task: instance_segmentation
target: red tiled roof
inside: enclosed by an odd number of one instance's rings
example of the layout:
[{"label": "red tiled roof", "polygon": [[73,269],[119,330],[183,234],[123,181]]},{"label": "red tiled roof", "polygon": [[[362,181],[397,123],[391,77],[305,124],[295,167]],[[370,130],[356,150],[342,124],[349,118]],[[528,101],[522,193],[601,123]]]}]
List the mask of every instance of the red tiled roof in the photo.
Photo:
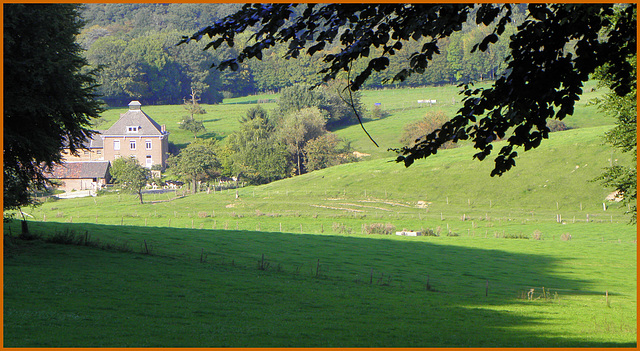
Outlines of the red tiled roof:
[{"label": "red tiled roof", "polygon": [[85,161],[83,162],[69,162],[58,165],[56,165],[51,173],[50,179],[77,179],[100,178],[106,178],[108,175],[109,161]]}]

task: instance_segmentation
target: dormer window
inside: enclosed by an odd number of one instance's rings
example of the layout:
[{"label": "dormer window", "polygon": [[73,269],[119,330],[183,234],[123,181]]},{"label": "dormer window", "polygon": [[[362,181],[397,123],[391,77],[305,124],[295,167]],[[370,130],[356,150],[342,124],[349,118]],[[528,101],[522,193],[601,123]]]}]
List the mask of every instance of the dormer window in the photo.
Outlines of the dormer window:
[{"label": "dormer window", "polygon": [[127,133],[138,133],[140,127],[138,126],[127,126]]}]

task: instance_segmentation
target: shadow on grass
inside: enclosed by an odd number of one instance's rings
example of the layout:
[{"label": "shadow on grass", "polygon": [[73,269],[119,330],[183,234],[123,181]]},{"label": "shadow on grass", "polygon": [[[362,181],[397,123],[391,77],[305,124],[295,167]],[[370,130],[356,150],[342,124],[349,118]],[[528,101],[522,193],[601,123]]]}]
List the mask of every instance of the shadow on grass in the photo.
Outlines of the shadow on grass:
[{"label": "shadow on grass", "polygon": [[[635,347],[635,343],[588,341],[589,331],[583,340],[543,325],[548,317],[537,313],[514,313],[504,308],[529,301],[516,299],[519,292],[533,287],[587,293],[590,281],[565,278],[552,273],[561,260],[551,256],[482,249],[428,242],[413,242],[375,238],[240,231],[201,230],[172,228],[29,222],[33,232],[50,233],[65,229],[81,233],[86,231],[101,241],[128,242],[137,253],[121,253],[66,246],[35,248],[5,259],[5,346],[137,346],[362,347]],[[78,318],[60,317],[52,324],[48,313],[34,314],[37,308],[29,304],[40,295],[30,295],[38,283],[47,299],[51,299],[58,310],[77,311]],[[30,323],[40,326],[43,339],[32,344],[17,337],[16,330]],[[112,335],[118,328],[131,328],[134,342]],[[78,306],[117,306],[117,310],[89,312]],[[272,267],[266,271],[258,270],[256,264],[263,253]],[[66,334],[86,333],[82,340],[46,338]],[[155,256],[142,254],[142,242],[152,245]],[[105,325],[103,319],[118,321],[112,325]],[[30,274],[41,281],[29,281]],[[144,328],[137,328],[137,324],[149,324]],[[47,279],[39,277],[35,272],[41,272]],[[425,289],[428,281],[432,291]]]},{"label": "shadow on grass", "polygon": [[199,139],[214,139],[218,141],[225,139],[223,135],[220,135],[215,132],[208,132],[200,135],[199,134]]}]

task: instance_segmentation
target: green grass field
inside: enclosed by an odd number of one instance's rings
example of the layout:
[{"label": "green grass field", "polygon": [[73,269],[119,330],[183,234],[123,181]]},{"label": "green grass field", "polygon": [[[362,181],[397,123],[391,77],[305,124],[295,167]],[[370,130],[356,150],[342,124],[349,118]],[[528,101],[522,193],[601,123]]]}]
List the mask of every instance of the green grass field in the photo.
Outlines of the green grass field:
[{"label": "green grass field", "polygon": [[[515,168],[500,178],[489,178],[492,161],[472,161],[473,150],[468,146],[447,150],[407,168],[392,161],[392,155],[372,152],[371,158],[256,187],[235,189],[187,194],[181,190],[160,194],[145,194],[142,206],[134,196],[114,193],[88,198],[48,201],[36,209],[27,209],[30,231],[44,240],[18,240],[19,221],[4,225],[4,347],[570,347],[636,347],[637,337],[637,231],[624,213],[627,207],[603,200],[611,191],[591,181],[607,164],[629,162],[629,157],[602,144],[601,136],[612,124],[598,117],[592,106],[581,105],[570,122],[576,129],[555,133],[537,149],[520,154]],[[392,92],[408,99],[443,99],[458,88],[446,87],[388,91],[369,91],[362,96],[367,106],[379,100],[389,101],[390,117],[365,123],[369,131],[383,140],[397,140],[390,136],[416,113],[423,114],[426,108],[406,108]],[[212,130],[232,132],[242,111],[252,105],[207,105]],[[167,126],[180,106],[143,107],[148,114]],[[337,131],[343,136],[366,145],[359,125]],[[393,233],[402,230],[430,230],[440,236],[405,237]],[[366,234],[376,225],[392,230],[390,234]],[[67,240],[77,245],[54,244]]]},{"label": "green grass field", "polygon": [[[621,241],[599,239],[602,233],[586,233],[569,241],[458,237],[337,236],[246,231],[225,231],[76,224],[32,223],[32,230],[48,233],[70,229],[81,235],[86,231],[95,239],[116,242],[135,251],[128,253],[75,246],[25,242],[11,243],[5,257],[4,296],[4,346],[94,346],[286,347],[291,346],[326,347],[364,346],[431,347],[628,347],[636,345],[636,245],[628,235]],[[268,265],[266,270],[258,269],[263,254]],[[152,255],[141,254],[144,239]],[[531,300],[526,293],[534,288]]]}]

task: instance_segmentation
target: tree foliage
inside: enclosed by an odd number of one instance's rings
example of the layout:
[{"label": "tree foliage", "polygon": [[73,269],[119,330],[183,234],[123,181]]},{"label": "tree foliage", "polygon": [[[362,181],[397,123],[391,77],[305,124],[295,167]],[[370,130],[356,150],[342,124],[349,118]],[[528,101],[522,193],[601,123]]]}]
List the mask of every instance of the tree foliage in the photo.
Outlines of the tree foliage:
[{"label": "tree foliage", "polygon": [[[619,149],[623,152],[630,152],[633,156],[631,165],[612,165],[606,168],[602,175],[596,179],[601,181],[604,186],[616,189],[622,197],[624,202],[631,206],[632,222],[636,222],[637,218],[637,86],[637,55],[628,58],[630,64],[633,68],[633,83],[629,92],[623,95],[613,92],[605,94],[603,98],[595,101],[601,112],[617,118],[616,126],[605,134],[605,142]],[[600,86],[611,88],[616,87],[615,73],[608,64],[597,69],[595,76],[600,82]],[[616,13],[611,18],[613,23],[617,22],[621,13]]]},{"label": "tree foliage", "polygon": [[326,119],[322,112],[317,107],[310,107],[288,113],[283,119],[279,121],[278,126],[279,139],[287,146],[296,168],[295,170],[298,175],[304,173],[303,167],[304,161],[304,149],[308,142],[326,133],[325,124]]},{"label": "tree foliage", "polygon": [[[160,96],[149,90],[139,90],[153,80],[158,80],[160,86],[166,78],[175,79],[179,76],[172,88],[179,89],[186,95],[190,86],[202,91],[203,104],[217,101],[219,91],[227,92],[227,96],[245,95],[256,92],[276,91],[297,84],[314,85],[322,83],[322,77],[313,74],[326,67],[320,51],[312,55],[299,55],[296,60],[286,60],[289,47],[287,43],[277,43],[272,47],[264,50],[261,60],[253,60],[239,63],[237,71],[211,72],[208,68],[212,62],[217,63],[226,58],[236,56],[246,47],[255,43],[253,28],[235,35],[234,47],[220,46],[214,51],[201,51],[205,44],[181,46],[178,51],[173,45],[179,38],[179,32],[194,31],[208,23],[213,23],[240,8],[240,4],[95,4],[83,4],[81,13],[87,24],[78,37],[92,65],[103,64],[103,70],[100,75],[103,86],[100,91],[109,104],[122,105],[133,97],[146,103],[160,103],[162,99],[176,103],[181,100],[181,96]],[[410,76],[402,82],[395,82],[405,86],[450,83],[457,82],[456,77],[475,79],[493,78],[505,69],[501,62],[508,52],[508,47],[501,41],[491,46],[487,52],[464,53],[460,58],[464,61],[460,68],[454,70],[449,67],[448,50],[448,37],[438,41],[441,54],[435,56],[423,74]],[[411,53],[428,43],[430,39],[420,38],[414,41],[408,41],[389,58],[389,70],[372,72],[369,78],[363,83],[363,87],[382,87],[400,71],[410,69],[409,60]],[[157,56],[159,50],[140,50],[140,40],[151,42],[158,47],[162,47],[170,68],[177,64],[182,74],[148,65],[147,55]],[[478,26],[467,21],[456,34],[460,43],[473,44],[473,39],[492,30],[491,26]],[[517,23],[522,22],[525,5],[514,5],[512,18],[515,22],[506,24],[505,35],[511,32]],[[353,62],[352,71],[359,72],[367,68],[366,58]],[[324,50],[337,52],[339,45],[338,41],[325,45]],[[293,8],[294,15],[301,15],[303,10],[301,5]],[[373,47],[370,56],[381,54],[383,49]],[[173,38],[167,46],[161,38],[168,35]]]},{"label": "tree foliage", "polygon": [[46,186],[47,182],[44,174],[52,169],[54,164],[61,162],[61,150],[67,146],[75,154],[86,138],[91,135],[91,119],[98,116],[101,110],[94,94],[96,83],[94,74],[85,70],[86,62],[81,55],[81,48],[74,40],[83,24],[78,20],[77,5],[5,4],[4,9],[4,143],[3,156],[4,194],[4,209],[12,209],[35,203],[29,192]]},{"label": "tree foliage", "polygon": [[212,139],[207,140],[198,140],[189,144],[176,156],[169,157],[168,161],[174,173],[179,175],[193,185],[192,188],[194,193],[198,191],[197,187],[198,181],[208,180],[213,178],[219,170],[220,166],[220,161],[216,153],[216,141]]},{"label": "tree foliage", "polygon": [[342,147],[340,145],[342,140],[333,133],[327,132],[307,142],[304,148],[304,168],[309,172],[326,168],[345,163],[354,161],[354,157],[349,152],[351,151],[349,145]]},{"label": "tree foliage", "polygon": [[[554,118],[561,120],[572,113],[582,91],[583,84],[597,68],[605,65],[612,76],[612,90],[621,97],[629,92],[634,81],[633,70],[628,60],[636,51],[636,30],[635,5],[593,4],[535,4],[527,5],[525,18],[512,35],[505,29],[512,21],[514,6],[507,4],[245,4],[241,10],[218,21],[183,39],[182,43],[203,39],[205,35],[212,39],[206,47],[216,49],[225,43],[232,47],[239,32],[252,31],[254,40],[236,55],[220,62],[217,68],[237,70],[248,59],[262,59],[265,52],[280,43],[288,43],[286,57],[292,58],[324,52],[320,60],[326,66],[319,71],[323,81],[329,81],[346,72],[351,91],[357,91],[374,72],[386,71],[390,66],[390,59],[411,40],[425,40],[424,44],[408,56],[408,67],[394,74],[394,81],[403,81],[416,73],[425,73],[430,63],[440,52],[440,41],[447,37],[451,42],[469,19],[478,25],[493,26],[491,32],[471,45],[471,52],[486,52],[501,40],[508,42],[510,53],[505,60],[505,73],[489,89],[475,89],[470,85],[465,85],[463,106],[456,116],[415,145],[401,149],[397,161],[409,166],[416,160],[433,154],[448,141],[470,140],[479,152],[473,156],[481,161],[492,153],[492,140],[505,137],[507,130],[514,130],[504,147],[499,150],[491,175],[500,175],[514,166],[518,147],[527,150],[537,147],[548,136],[547,119]],[[360,60],[367,62],[359,72],[352,71],[353,65]],[[618,8],[619,15],[613,23],[611,17]],[[337,45],[337,50],[325,51],[330,45]]]},{"label": "tree foliage", "polygon": [[101,86],[99,90],[106,102],[112,105],[120,105],[135,98],[146,104],[178,104],[195,89],[204,103],[217,103],[222,101],[220,73],[207,70],[211,60],[215,60],[215,56],[196,46],[190,47],[185,50],[179,50],[174,46],[179,37],[178,32],[167,32],[153,32],[132,38],[122,35],[111,35],[98,38],[88,49],[86,55],[88,61],[93,67],[100,68],[99,75]]},{"label": "tree foliage", "polygon": [[[413,145],[421,141],[425,136],[442,127],[449,119],[442,111],[436,111],[434,112],[427,112],[423,119],[406,124],[403,128],[403,133],[400,138],[400,142],[405,145]],[[455,144],[451,142],[447,142],[441,146],[441,149],[451,148],[455,147]]]},{"label": "tree foliage", "polygon": [[143,199],[142,190],[146,185],[151,175],[149,169],[143,167],[135,158],[127,157],[122,157],[113,161],[111,169],[111,173],[114,179],[115,184],[119,185],[120,188],[126,192],[137,195],[141,204],[143,204]]},{"label": "tree foliage", "polygon": [[269,118],[267,111],[259,106],[248,110],[245,116],[240,119],[241,125],[239,130],[229,136],[226,144],[228,149],[227,156],[224,161],[227,175],[246,178],[251,184],[262,184],[288,177],[290,169],[288,158],[289,154],[286,147],[277,137],[276,127],[273,119]]},{"label": "tree foliage", "polygon": [[298,84],[282,89],[278,103],[278,108],[274,113],[277,115],[284,115],[293,111],[299,111],[305,108],[315,107],[322,111],[326,117],[326,124],[327,128],[333,128],[339,126],[350,125],[358,122],[358,116],[363,117],[365,110],[361,103],[361,96],[360,92],[349,93],[346,81],[335,80],[314,89],[311,85]]}]

